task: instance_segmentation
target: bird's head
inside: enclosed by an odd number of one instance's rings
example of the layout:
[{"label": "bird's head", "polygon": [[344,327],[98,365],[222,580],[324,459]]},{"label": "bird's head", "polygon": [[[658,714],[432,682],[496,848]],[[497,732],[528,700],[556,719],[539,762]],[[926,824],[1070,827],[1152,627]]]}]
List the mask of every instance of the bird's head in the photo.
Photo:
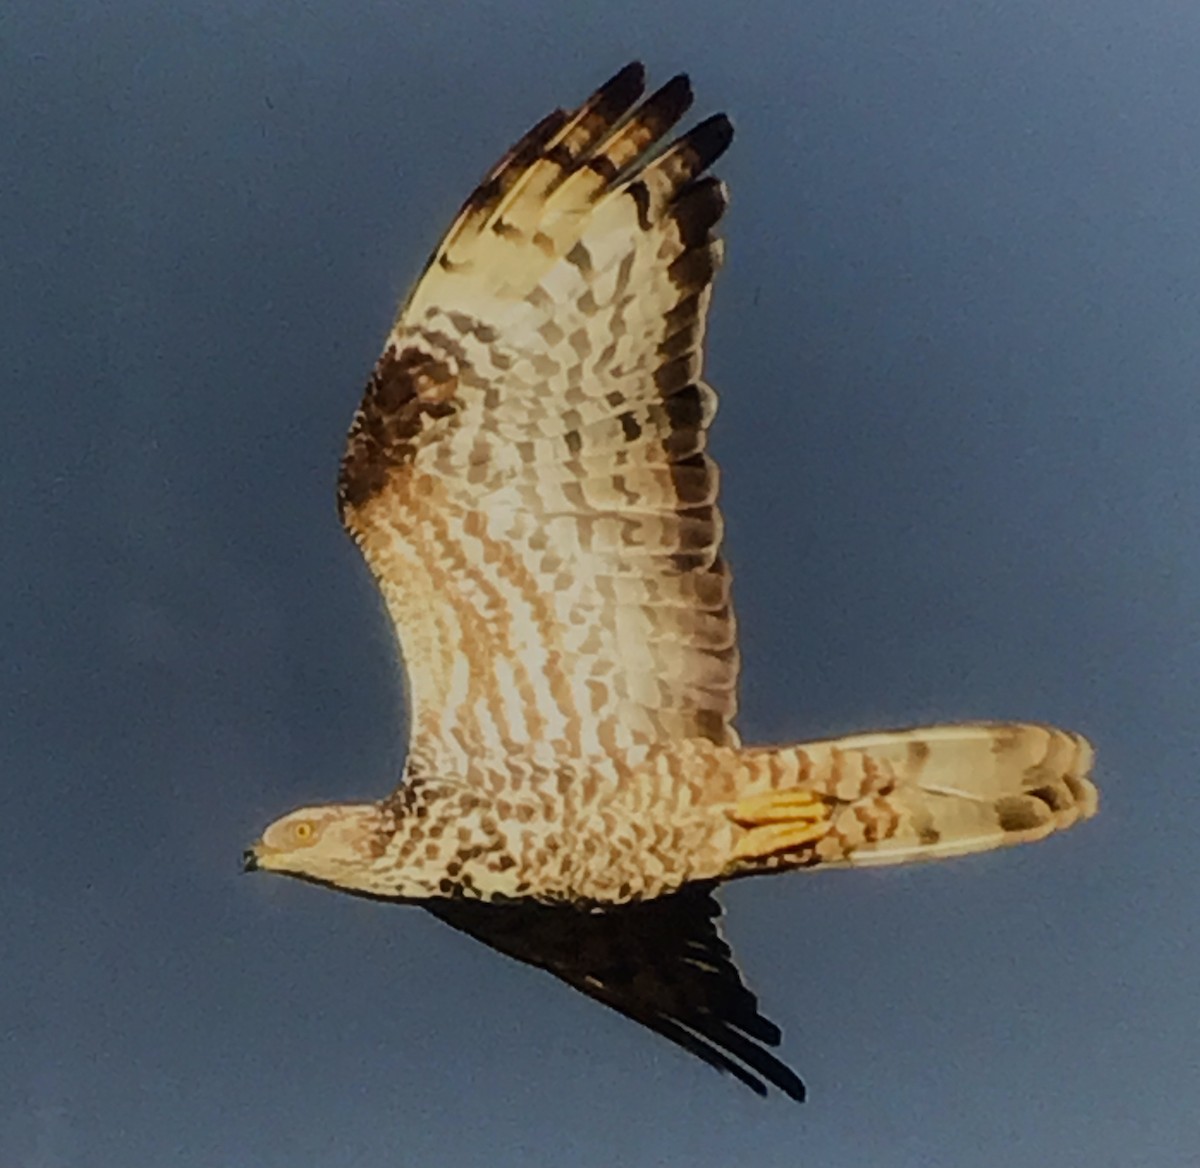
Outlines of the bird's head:
[{"label": "bird's head", "polygon": [[270,823],[258,841],[243,853],[243,869],[272,871],[352,890],[368,891],[370,882],[369,874],[389,835],[388,815],[378,804],[332,804],[297,809]]}]

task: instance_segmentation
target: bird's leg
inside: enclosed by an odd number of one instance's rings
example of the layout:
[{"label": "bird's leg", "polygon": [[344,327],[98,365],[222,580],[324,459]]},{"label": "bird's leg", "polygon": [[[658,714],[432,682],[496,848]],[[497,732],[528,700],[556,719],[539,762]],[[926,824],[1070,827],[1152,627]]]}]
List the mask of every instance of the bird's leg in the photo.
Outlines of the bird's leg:
[{"label": "bird's leg", "polygon": [[811,791],[795,787],[748,797],[739,801],[729,813],[729,817],[746,830],[734,845],[735,860],[753,860],[782,851],[793,850],[819,841],[829,829],[831,808],[828,800]]}]

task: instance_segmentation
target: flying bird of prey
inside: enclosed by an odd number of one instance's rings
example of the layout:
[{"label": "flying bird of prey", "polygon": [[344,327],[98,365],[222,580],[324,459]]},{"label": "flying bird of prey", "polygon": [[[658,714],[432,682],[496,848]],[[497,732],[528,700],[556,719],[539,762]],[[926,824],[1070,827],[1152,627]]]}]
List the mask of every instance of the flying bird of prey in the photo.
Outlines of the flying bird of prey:
[{"label": "flying bird of prey", "polygon": [[714,886],[730,878],[795,869],[893,864],[958,855],[1039,839],[1095,812],[1091,747],[1079,735],[1043,725],[995,722],[942,725],[775,747],[742,747],[734,728],[738,655],[713,461],[705,449],[716,396],[700,377],[705,317],[722,247],[714,232],[726,205],[726,188],[707,171],[732,140],[730,121],[718,114],[663,145],[693,99],[684,75],[644,98],[644,70],[630,64],[575,110],[555,110],[517,142],[466,201],[398,315],[351,427],[337,487],[340,516],[377,580],[400,642],[411,704],[410,744],[400,786],[380,802],[300,808],[271,823],[244,863],[364,896],[416,904],[501,951],[543,968],[765,1094],[768,1083],[799,1100],[801,1080],[767,1049],[781,1038],[742,981],[718,929]]}]

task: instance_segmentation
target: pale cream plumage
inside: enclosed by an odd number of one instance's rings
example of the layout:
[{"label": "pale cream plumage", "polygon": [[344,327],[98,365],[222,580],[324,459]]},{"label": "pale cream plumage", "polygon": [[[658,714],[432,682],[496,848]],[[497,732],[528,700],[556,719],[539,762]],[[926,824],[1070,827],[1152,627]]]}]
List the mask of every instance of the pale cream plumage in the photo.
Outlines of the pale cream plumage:
[{"label": "pale cream plumage", "polygon": [[[733,133],[721,114],[660,147],[692,100],[687,78],[678,77],[644,100],[642,67],[628,66],[575,111],[551,113],[504,157],[464,205],[397,318],[351,429],[338,487],[341,515],[378,581],[402,647],[412,708],[409,754],[401,787],[381,804],[295,812],[269,829],[252,863],[372,896],[423,901],[453,924],[554,972],[761,1088],[745,1065],[798,1098],[799,1080],[754,1043],[779,1040],[721,952],[706,893],[718,880],[788,868],[868,865],[956,855],[1041,838],[1095,812],[1091,746],[1079,735],[1030,723],[969,723],[863,735],[781,748],[741,749],[734,727],[738,656],[714,465],[705,448],[716,396],[701,379],[703,327],[722,246],[712,233],[727,203],[724,187],[706,173]],[[653,1010],[618,978],[553,946],[546,917],[524,930],[465,906],[467,900],[573,907],[604,921],[604,946],[624,943],[664,960],[646,930],[665,928],[666,915],[643,910],[636,931],[620,931],[614,906],[657,900],[677,904],[721,976],[699,999],[673,988]]]}]

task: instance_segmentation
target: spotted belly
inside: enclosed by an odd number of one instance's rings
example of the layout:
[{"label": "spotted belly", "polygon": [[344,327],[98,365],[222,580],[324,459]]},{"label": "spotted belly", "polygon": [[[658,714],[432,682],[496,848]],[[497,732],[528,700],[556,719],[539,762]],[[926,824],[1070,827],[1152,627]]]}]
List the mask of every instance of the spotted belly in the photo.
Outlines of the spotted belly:
[{"label": "spotted belly", "polygon": [[541,792],[502,798],[448,784],[439,784],[439,790],[425,790],[397,815],[394,833],[375,866],[382,888],[391,873],[409,885],[416,878],[429,897],[459,897],[488,900],[531,899],[547,903],[619,903],[661,896],[692,880],[718,875],[719,857],[727,853],[729,822],[722,814],[695,809],[670,814],[652,813],[624,789],[583,807],[570,806],[571,800]]}]

